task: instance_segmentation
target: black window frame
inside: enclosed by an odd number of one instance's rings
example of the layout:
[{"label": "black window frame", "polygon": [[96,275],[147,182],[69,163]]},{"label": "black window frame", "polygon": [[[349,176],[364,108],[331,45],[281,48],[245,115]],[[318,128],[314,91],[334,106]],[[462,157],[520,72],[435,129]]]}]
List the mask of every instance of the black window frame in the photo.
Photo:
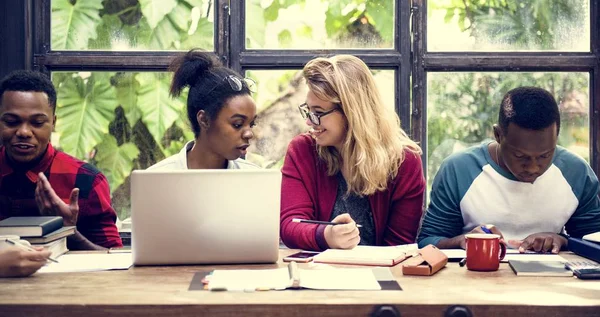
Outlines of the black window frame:
[{"label": "black window frame", "polygon": [[[393,48],[372,50],[364,49],[280,50],[245,49],[245,0],[215,0],[215,27],[214,50],[225,64],[242,73],[249,70],[270,70],[300,68],[308,61],[316,56],[347,53],[361,57],[370,68],[395,70],[395,109],[401,120],[402,126],[422,147],[427,154],[427,74],[431,72],[480,72],[485,71],[508,72],[522,71],[541,72],[588,72],[590,80],[590,164],[597,175],[600,170],[600,115],[600,32],[593,30],[600,30],[600,2],[590,0],[590,51],[578,53],[556,51],[548,52],[428,52],[426,47],[427,35],[427,0],[395,0],[395,19]],[[78,51],[54,51],[50,49],[50,32],[51,0],[23,0],[21,9],[25,12],[21,21],[32,27],[25,27],[24,56],[24,65],[48,73],[55,71],[166,71],[171,60],[181,52],[176,51],[148,52]],[[427,167],[427,155],[423,155],[423,164]]]}]

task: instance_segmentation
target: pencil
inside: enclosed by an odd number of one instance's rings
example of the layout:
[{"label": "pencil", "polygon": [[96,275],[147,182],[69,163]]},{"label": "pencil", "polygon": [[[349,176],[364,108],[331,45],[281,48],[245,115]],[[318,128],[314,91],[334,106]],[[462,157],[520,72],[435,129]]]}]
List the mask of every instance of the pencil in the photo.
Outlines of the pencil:
[{"label": "pencil", "polygon": [[[302,223],[320,224],[329,225],[336,225],[345,224],[343,223],[337,223],[325,221],[312,220],[295,218],[291,220],[293,221],[291,222]],[[355,225],[360,228],[363,226],[359,224]]]},{"label": "pencil", "polygon": [[[37,251],[29,247],[18,242],[16,242],[10,239],[5,239],[6,242],[22,249],[29,251],[35,252]],[[52,258],[53,257],[48,257],[48,261],[49,260],[53,262],[58,263],[58,261],[57,260]]]}]

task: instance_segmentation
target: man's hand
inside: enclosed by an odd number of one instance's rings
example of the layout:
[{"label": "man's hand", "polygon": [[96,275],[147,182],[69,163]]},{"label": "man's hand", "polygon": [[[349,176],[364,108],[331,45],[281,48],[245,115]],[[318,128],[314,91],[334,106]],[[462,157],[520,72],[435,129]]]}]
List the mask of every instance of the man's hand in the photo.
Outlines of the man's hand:
[{"label": "man's hand", "polygon": [[358,228],[356,224],[349,214],[345,213],[333,218],[332,222],[342,223],[338,225],[328,225],[324,231],[325,239],[330,248],[343,249],[351,249],[358,245],[360,241],[360,237]]},{"label": "man's hand", "polygon": [[46,251],[42,248],[33,248],[37,251],[29,251],[14,247],[8,247],[0,250],[0,277],[21,277],[28,276],[34,273],[43,266],[44,266],[52,252]]},{"label": "man's hand", "polygon": [[71,191],[70,198],[70,204],[68,205],[63,201],[58,196],[43,173],[39,173],[35,194],[35,199],[38,207],[42,215],[55,215],[63,217],[63,226],[75,226],[77,222],[79,210],[78,201],[79,189],[75,188]]},{"label": "man's hand", "polygon": [[528,250],[532,250],[536,252],[544,253],[549,252],[558,254],[562,247],[567,245],[568,241],[563,237],[555,233],[547,232],[538,233],[532,234],[527,237],[523,240],[510,240],[509,245],[515,248],[518,248],[520,253],[524,253]]},{"label": "man's hand", "polygon": [[[500,236],[500,242],[504,244],[503,236],[501,232],[498,228],[493,225],[486,225],[482,224],[477,226],[468,233],[466,234],[476,233],[480,233],[484,234],[488,233],[486,232],[481,228],[482,226],[488,229],[492,234],[496,234]],[[460,246],[462,249],[466,249],[466,242],[465,235],[462,235],[462,239],[460,241]]]}]

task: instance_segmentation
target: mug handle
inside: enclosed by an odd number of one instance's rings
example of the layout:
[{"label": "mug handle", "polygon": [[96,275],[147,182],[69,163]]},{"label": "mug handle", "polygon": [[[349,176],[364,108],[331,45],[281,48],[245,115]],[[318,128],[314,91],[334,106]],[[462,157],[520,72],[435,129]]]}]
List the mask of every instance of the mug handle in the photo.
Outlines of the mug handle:
[{"label": "mug handle", "polygon": [[506,254],[506,245],[503,243],[499,243],[500,248],[500,252],[499,259],[500,261],[503,260]]}]

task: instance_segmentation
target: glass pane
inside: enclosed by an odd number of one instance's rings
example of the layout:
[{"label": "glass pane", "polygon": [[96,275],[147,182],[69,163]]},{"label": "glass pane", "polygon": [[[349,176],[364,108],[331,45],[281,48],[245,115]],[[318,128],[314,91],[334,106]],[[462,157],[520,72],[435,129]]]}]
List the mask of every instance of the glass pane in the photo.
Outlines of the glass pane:
[{"label": "glass pane", "polygon": [[535,86],[543,88],[551,92],[559,103],[561,114],[561,125],[558,144],[580,155],[589,162],[589,73],[428,73],[427,112],[428,116],[427,131],[428,181],[429,189],[443,159],[453,153],[484,141],[494,139],[492,127],[497,122],[500,102],[505,93],[511,89],[521,86]]},{"label": "glass pane", "polygon": [[301,1],[281,0],[246,0],[246,47],[252,49],[330,49],[353,48],[393,48],[395,17],[395,0],[305,0]]},{"label": "glass pane", "polygon": [[113,205],[121,221],[130,216],[130,190],[129,175],[133,169],[144,169],[157,162],[180,151],[186,141],[194,138],[186,119],[185,105],[187,98],[187,89],[179,99],[171,99],[168,95],[171,73],[95,72],[53,72],[52,79],[58,92],[56,113],[57,119],[55,131],[52,135],[52,144],[63,151],[85,161],[89,162],[101,170],[108,179],[112,196]]},{"label": "glass pane", "polygon": [[[257,90],[253,97],[256,101],[258,116],[257,125],[254,130],[256,139],[252,141],[246,158],[262,167],[271,168],[281,168],[288,144],[294,136],[308,131],[308,127],[298,111],[297,106],[305,101],[308,89],[300,70],[254,70],[246,72],[246,76],[254,79],[257,83]],[[395,90],[394,86],[395,70],[372,70],[378,87],[387,106],[394,109]]]},{"label": "glass pane", "polygon": [[590,0],[541,0],[519,1],[490,1],[470,0],[460,1],[438,0],[427,0],[427,51],[567,51],[586,52],[590,51]]},{"label": "glass pane", "polygon": [[119,51],[152,50],[186,50],[197,47],[209,51],[214,51],[214,1],[210,0],[107,0],[103,1],[71,0],[51,0],[51,50],[102,50]]}]

